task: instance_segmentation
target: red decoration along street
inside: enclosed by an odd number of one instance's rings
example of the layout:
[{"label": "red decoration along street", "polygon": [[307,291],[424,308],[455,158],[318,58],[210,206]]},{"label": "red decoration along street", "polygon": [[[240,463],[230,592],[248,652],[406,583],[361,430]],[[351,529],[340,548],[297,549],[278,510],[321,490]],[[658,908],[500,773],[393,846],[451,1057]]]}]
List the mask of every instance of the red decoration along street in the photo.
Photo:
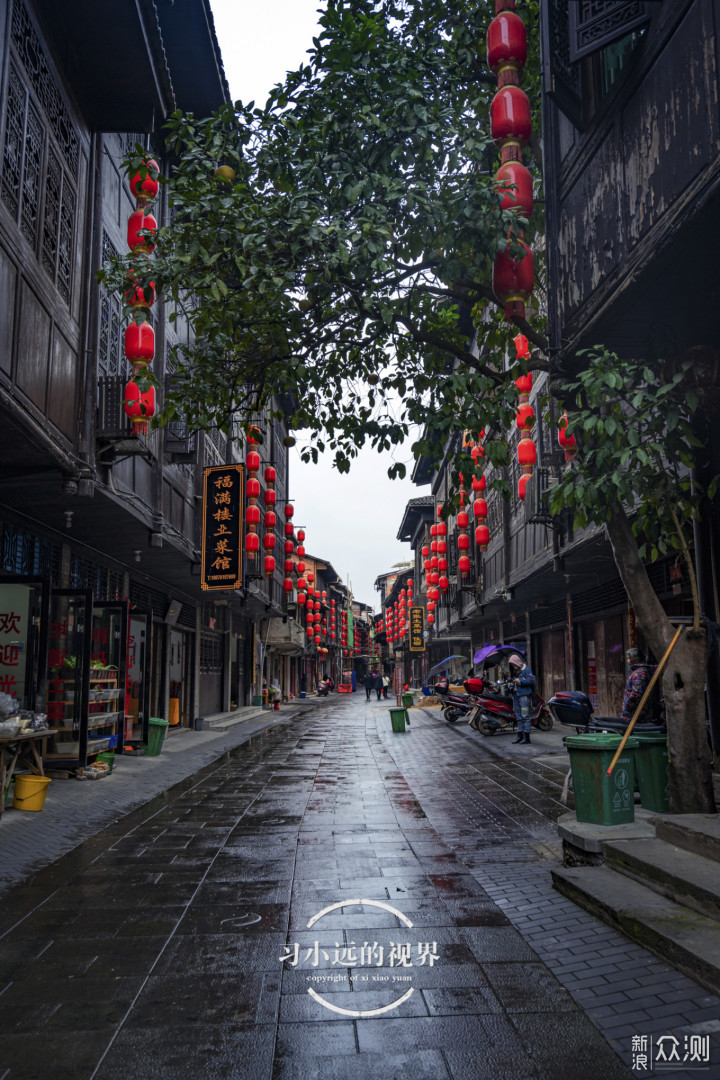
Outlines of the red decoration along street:
[{"label": "red decoration along street", "polygon": [[[498,91],[490,105],[491,136],[501,151],[501,166],[494,177],[502,210],[516,210],[527,218],[533,210],[532,177],[522,162],[522,146],[529,141],[532,131],[530,104],[526,94],[520,89],[520,75],[527,59],[526,35],[523,21],[515,12],[515,0],[496,0],[496,15],[488,27],[487,40],[487,63],[498,79]],[[534,255],[524,241],[522,231],[511,227],[508,236],[508,249],[497,254],[493,266],[493,289],[498,300],[504,304],[504,316],[506,321],[525,317],[525,306],[534,288]],[[510,247],[521,246],[521,253],[511,254]]]},{"label": "red decoration along street", "polygon": [[[125,387],[124,410],[131,422],[133,435],[147,434],[149,420],[155,415],[156,405],[155,389],[151,386],[140,387],[147,381],[147,369],[155,356],[155,339],[154,330],[149,320],[150,307],[156,298],[153,283],[143,288],[131,279],[125,295],[126,302],[133,310],[133,317],[125,332],[125,355],[132,369],[132,377]],[[149,159],[144,169],[145,177],[138,172],[130,182],[131,191],[136,199],[136,207],[128,221],[127,237],[129,249],[148,256],[154,249],[154,239],[139,235],[141,230],[148,230],[154,234],[157,230],[157,222],[154,216],[146,210],[156,196],[159,188],[158,181],[159,169],[156,161]]]}]

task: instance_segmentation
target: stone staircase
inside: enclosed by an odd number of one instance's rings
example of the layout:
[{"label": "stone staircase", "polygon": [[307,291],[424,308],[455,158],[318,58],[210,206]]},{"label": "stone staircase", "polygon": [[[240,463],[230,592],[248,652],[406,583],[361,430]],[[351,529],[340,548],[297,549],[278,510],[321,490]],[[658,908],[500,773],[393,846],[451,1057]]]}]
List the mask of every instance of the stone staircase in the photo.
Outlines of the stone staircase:
[{"label": "stone staircase", "polygon": [[552,871],[553,886],[564,895],[649,949],[716,994],[720,985],[720,815],[663,815],[650,818],[656,835],[627,839],[610,839],[602,843],[604,862],[598,866],[566,866]]}]

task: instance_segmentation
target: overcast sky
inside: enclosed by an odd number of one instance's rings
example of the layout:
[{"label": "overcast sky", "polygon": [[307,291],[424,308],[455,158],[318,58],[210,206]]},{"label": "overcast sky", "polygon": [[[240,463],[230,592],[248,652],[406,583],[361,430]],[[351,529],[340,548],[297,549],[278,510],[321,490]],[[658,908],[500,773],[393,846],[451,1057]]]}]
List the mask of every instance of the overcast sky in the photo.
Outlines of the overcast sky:
[{"label": "overcast sky", "polygon": [[[379,597],[373,588],[376,576],[410,557],[410,545],[398,543],[396,537],[407,500],[430,492],[405,481],[389,481],[386,472],[394,458],[368,450],[362,453],[349,475],[341,476],[326,462],[314,467],[303,465],[296,451],[291,458],[290,489],[296,508],[295,522],[306,528],[308,553],[329,560],[344,580],[350,579],[356,599],[377,608]],[[306,62],[306,54],[318,32],[317,20],[318,0],[211,0],[226,73],[233,98],[264,104],[273,85],[284,80],[285,73]],[[400,449],[399,458],[409,463],[409,446]]]}]

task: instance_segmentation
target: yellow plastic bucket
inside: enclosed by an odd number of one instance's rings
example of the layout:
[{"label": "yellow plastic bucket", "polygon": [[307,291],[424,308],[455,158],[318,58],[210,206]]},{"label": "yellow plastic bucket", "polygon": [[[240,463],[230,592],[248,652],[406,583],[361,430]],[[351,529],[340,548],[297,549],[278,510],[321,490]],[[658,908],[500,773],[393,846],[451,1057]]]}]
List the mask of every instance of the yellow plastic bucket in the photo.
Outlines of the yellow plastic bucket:
[{"label": "yellow plastic bucket", "polygon": [[49,783],[51,782],[51,778],[27,774],[20,774],[15,776],[15,787],[13,803],[13,807],[20,810],[37,812],[43,809]]}]

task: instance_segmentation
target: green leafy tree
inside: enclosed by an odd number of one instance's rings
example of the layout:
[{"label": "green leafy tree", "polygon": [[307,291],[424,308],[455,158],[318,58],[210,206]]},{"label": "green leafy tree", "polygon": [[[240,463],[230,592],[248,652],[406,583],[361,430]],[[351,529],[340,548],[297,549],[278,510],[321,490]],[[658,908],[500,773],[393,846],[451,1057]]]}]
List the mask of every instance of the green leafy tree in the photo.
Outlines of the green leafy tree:
[{"label": "green leafy tree", "polygon": [[[536,312],[508,328],[490,285],[493,260],[508,244],[516,254],[516,236],[543,231],[541,204],[529,222],[501,209],[492,178],[500,162],[489,132],[489,106],[498,84],[484,64],[484,36],[495,9],[490,0],[327,0],[309,62],[274,90],[264,108],[235,102],[205,121],[175,113],[167,126],[167,143],[176,164],[167,182],[172,219],[159,230],[154,255],[115,261],[103,273],[109,287],[153,280],[166,300],[185,312],[195,338],[174,357],[179,374],[164,400],[163,422],[182,412],[194,426],[248,424],[276,394],[294,403],[291,424],[309,433],[302,454],[308,461],[328,450],[343,473],[363,445],[387,451],[413,435],[412,453],[441,460],[450,453],[455,480],[475,467],[467,452],[453,450],[462,431],[485,432],[485,463],[496,467],[494,483],[507,492],[502,470],[509,460],[507,433],[514,426],[517,392],[513,380],[525,370],[550,373],[542,316]],[[698,510],[685,473],[693,459],[692,420],[695,408],[677,372],[659,386],[643,373],[601,354],[562,392],[582,452],[555,495],[587,520],[607,523],[619,567],[641,625],[656,655],[662,652],[671,629],[641,563],[673,550],[689,559],[687,530]],[[698,695],[708,651],[704,628],[698,623],[676,654],[685,674],[674,664],[664,683],[671,733],[692,713],[692,743],[671,737],[673,809],[706,809],[713,800],[701,748],[705,722]],[[518,1],[528,29],[529,57],[522,83],[539,118],[538,3]],[[507,363],[508,340],[520,330],[534,346],[531,360]],[[678,522],[660,516],[659,475],[667,493],[679,476],[681,496],[662,499],[662,514],[673,512]],[[544,268],[540,244],[535,246],[538,307],[542,309]],[[636,526],[641,532],[640,549],[629,520],[639,508]],[[132,171],[143,165],[139,153],[127,162]],[[637,446],[627,444],[633,424],[638,430]],[[403,476],[406,467],[398,461],[389,474]],[[540,160],[534,143],[527,156]]]}]

